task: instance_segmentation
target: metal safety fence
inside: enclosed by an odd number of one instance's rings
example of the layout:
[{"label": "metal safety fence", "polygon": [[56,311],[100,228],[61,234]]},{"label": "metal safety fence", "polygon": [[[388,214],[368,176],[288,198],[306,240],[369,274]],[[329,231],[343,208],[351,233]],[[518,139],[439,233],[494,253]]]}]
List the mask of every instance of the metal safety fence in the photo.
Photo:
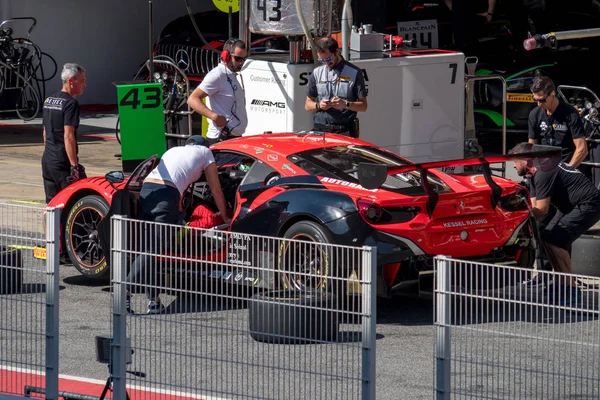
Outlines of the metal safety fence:
[{"label": "metal safety fence", "polygon": [[[375,399],[375,357],[376,291],[373,287],[376,253],[374,248],[347,247],[296,239],[278,239],[218,230],[146,222],[114,216],[111,222],[112,228],[111,263],[114,305],[113,334],[100,348],[101,358],[111,363],[114,398],[136,397],[136,392],[159,393],[161,398],[294,399]],[[306,239],[315,238],[309,222],[296,236]]]},{"label": "metal safety fence", "polygon": [[[44,387],[48,398],[57,399],[58,387],[58,304],[59,276],[58,272],[59,258],[59,209],[46,208],[0,203],[0,398],[4,395],[24,396],[26,386]],[[34,251],[41,251],[47,255],[46,260],[41,260],[34,257]]]},{"label": "metal safety fence", "polygon": [[533,270],[509,266],[475,263],[438,256],[435,261],[436,277],[436,342],[434,383],[436,399],[462,398],[485,399],[535,399],[600,398],[600,327],[598,305],[600,279],[596,277]]}]

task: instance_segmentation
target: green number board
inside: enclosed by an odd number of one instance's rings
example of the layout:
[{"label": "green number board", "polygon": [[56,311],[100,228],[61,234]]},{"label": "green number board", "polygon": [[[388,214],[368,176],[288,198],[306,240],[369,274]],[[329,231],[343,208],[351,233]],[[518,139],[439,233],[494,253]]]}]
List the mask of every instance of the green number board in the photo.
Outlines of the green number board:
[{"label": "green number board", "polygon": [[120,123],[120,135],[123,170],[131,173],[139,163],[155,153],[160,158],[166,150],[166,143],[164,123],[164,111],[162,93],[162,85],[158,83],[116,83],[117,89],[118,108]]}]

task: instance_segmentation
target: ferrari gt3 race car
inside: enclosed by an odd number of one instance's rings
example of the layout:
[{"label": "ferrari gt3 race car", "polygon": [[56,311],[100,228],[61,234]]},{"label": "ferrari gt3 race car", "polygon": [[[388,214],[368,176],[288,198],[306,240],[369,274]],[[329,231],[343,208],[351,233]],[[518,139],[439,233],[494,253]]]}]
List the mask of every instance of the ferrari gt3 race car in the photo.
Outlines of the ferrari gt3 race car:
[{"label": "ferrari gt3 race car", "polygon": [[[417,164],[392,152],[364,141],[336,134],[308,132],[256,135],[229,140],[212,146],[222,187],[233,216],[231,224],[212,227],[219,230],[358,247],[373,246],[377,247],[378,295],[386,297],[409,288],[413,289],[432,279],[433,257],[440,254],[463,259],[530,267],[534,259],[534,247],[529,219],[527,190],[518,183],[491,175],[488,162],[498,162],[503,157],[459,160]],[[47,205],[63,208],[61,223],[63,246],[75,267],[85,276],[95,278],[106,277],[109,271],[107,226],[109,208],[125,192],[139,192],[143,179],[155,166],[157,159],[154,155],[144,162],[128,178],[119,172],[83,179],[65,188]],[[190,191],[184,220],[188,221],[200,211],[212,215],[217,209],[203,176]],[[276,278],[271,281],[247,280],[258,286],[296,285],[286,271],[274,271]],[[340,274],[346,277],[355,272],[356,265],[341,265],[334,269],[314,269],[316,274]],[[480,173],[444,173],[441,169],[458,165],[478,165]],[[135,216],[135,210],[128,205],[117,212]],[[218,251],[234,251],[226,246]],[[250,265],[237,259],[237,265]],[[305,260],[302,268],[312,264]]]}]

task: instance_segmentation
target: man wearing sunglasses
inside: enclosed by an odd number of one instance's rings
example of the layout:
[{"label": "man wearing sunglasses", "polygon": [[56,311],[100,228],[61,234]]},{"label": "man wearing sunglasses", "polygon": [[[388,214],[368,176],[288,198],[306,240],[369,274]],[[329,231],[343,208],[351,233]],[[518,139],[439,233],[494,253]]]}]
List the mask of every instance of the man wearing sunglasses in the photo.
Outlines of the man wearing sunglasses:
[{"label": "man wearing sunglasses", "polygon": [[533,100],[538,106],[529,113],[529,143],[556,146],[562,148],[562,161],[577,169],[588,154],[585,132],[583,124],[576,109],[567,103],[560,101],[556,96],[555,86],[552,80],[546,76],[539,76],[534,81],[530,89],[533,94]]},{"label": "man wearing sunglasses", "polygon": [[[187,104],[194,110],[207,118],[208,122],[208,129],[206,137],[211,145],[217,142],[241,136],[245,131],[248,122],[245,104],[245,94],[242,79],[239,74],[244,64],[248,54],[245,42],[235,38],[226,41],[220,54],[220,64],[209,72],[198,87],[191,94],[188,99]],[[207,105],[202,101],[207,97]]]},{"label": "man wearing sunglasses", "polygon": [[322,65],[316,68],[310,76],[305,104],[305,110],[316,113],[313,117],[314,130],[344,134],[355,137],[359,135],[357,113],[367,111],[367,92],[364,77],[361,69],[347,61],[339,54],[337,41],[329,36],[318,39],[316,43],[316,49],[319,61]]},{"label": "man wearing sunglasses", "polygon": [[[534,81],[531,87],[534,102],[538,105],[529,113],[529,135],[528,143],[562,147],[562,161],[572,167],[578,169],[588,153],[584,128],[577,111],[570,105],[559,100],[556,96],[555,86],[552,80],[546,76],[538,76]],[[540,217],[539,226],[540,230],[544,232],[548,229],[552,229],[556,222],[557,207],[553,204],[549,203],[545,215]],[[547,255],[543,249],[538,251],[537,257],[541,262],[541,270],[552,270]],[[546,286],[552,282],[542,282],[542,279],[549,279],[549,275],[540,274],[527,283],[534,286]],[[566,248],[570,256],[571,250],[570,243]]]}]

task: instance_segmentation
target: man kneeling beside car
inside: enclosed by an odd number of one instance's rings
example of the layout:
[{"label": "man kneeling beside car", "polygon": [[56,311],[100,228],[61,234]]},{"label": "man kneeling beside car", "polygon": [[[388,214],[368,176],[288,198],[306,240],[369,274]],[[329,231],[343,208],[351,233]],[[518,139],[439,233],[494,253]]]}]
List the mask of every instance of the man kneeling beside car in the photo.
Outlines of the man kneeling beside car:
[{"label": "man kneeling beside car", "polygon": [[[572,273],[572,267],[569,249],[572,244],[576,240],[600,220],[600,193],[589,179],[578,170],[566,163],[558,160],[546,160],[541,162],[534,160],[516,160],[513,165],[519,176],[529,176],[531,182],[530,193],[533,213],[537,221],[541,219],[549,212],[551,203],[557,210],[556,214],[541,233],[541,237],[551,264],[556,272]],[[574,279],[568,279],[561,288],[558,284],[553,293],[560,304],[569,304],[581,296],[581,292],[575,285]],[[533,150],[534,145],[529,143],[520,143],[511,150],[510,154],[528,153]]]}]

